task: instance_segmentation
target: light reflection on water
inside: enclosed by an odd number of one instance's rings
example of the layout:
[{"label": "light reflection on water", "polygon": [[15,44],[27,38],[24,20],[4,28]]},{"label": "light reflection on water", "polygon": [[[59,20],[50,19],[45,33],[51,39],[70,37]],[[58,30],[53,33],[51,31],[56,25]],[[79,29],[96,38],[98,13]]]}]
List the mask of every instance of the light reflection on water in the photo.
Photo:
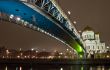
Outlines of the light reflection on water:
[{"label": "light reflection on water", "polygon": [[16,67],[16,70],[18,70],[18,67]]},{"label": "light reflection on water", "polygon": [[60,70],[63,70],[63,68],[60,68]]},{"label": "light reflection on water", "polygon": [[25,65],[16,65],[12,64],[14,65],[0,65],[0,70],[110,70],[110,65],[108,66],[97,66],[93,65],[95,66],[83,65],[27,65],[29,66]]},{"label": "light reflection on water", "polygon": [[7,70],[7,66],[6,65],[5,70]]},{"label": "light reflection on water", "polygon": [[22,67],[20,65],[20,70],[22,70]]}]

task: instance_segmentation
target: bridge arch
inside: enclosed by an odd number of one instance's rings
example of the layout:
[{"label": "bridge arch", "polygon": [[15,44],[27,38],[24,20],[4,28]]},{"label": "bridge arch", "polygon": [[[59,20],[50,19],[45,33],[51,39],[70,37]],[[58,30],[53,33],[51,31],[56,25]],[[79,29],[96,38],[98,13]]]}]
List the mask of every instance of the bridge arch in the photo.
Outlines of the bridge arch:
[{"label": "bridge arch", "polygon": [[[60,20],[58,15],[58,17],[55,17],[59,19],[52,18],[54,17],[46,13],[37,7],[37,8],[30,4],[19,1],[17,1],[9,0],[11,1],[5,0],[2,1],[0,1],[0,11],[5,13],[8,14],[10,19],[16,18],[16,21],[19,22],[23,22],[24,26],[25,25],[31,28],[36,29],[49,35],[62,42],[63,43],[64,43],[69,46],[71,46],[75,50],[81,55],[85,54],[84,53],[84,49],[83,46],[77,36],[73,33],[72,32],[72,31],[63,25]],[[27,22],[24,23],[24,21],[25,21]]]}]

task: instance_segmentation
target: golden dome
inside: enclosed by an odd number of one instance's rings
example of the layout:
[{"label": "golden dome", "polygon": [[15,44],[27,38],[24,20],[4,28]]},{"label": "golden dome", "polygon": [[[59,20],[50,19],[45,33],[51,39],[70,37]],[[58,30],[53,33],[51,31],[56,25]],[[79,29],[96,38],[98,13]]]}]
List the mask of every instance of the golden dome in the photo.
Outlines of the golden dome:
[{"label": "golden dome", "polygon": [[93,29],[91,27],[87,26],[81,31],[93,31]]},{"label": "golden dome", "polygon": [[98,33],[94,33],[97,35],[99,35],[99,32],[96,32]]}]

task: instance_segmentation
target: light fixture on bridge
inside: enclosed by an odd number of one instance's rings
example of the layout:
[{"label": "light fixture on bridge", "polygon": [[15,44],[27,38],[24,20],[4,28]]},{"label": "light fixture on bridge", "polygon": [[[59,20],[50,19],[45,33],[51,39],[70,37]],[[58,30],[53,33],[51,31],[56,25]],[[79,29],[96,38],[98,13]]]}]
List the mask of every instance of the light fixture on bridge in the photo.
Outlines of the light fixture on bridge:
[{"label": "light fixture on bridge", "polygon": [[42,32],[44,33],[45,32],[42,28],[41,31]]},{"label": "light fixture on bridge", "polygon": [[29,24],[29,27],[32,28],[33,26],[33,24]]},{"label": "light fixture on bridge", "polygon": [[40,29],[38,26],[37,30],[39,31]]},{"label": "light fixture on bridge", "polygon": [[48,34],[50,33],[46,32],[47,35],[50,35]]},{"label": "light fixture on bridge", "polygon": [[14,16],[12,13],[10,16],[11,20]]},{"label": "light fixture on bridge", "polygon": [[17,17],[16,20],[19,21],[21,20],[20,17]]},{"label": "light fixture on bridge", "polygon": [[35,26],[33,26],[33,28],[35,31],[37,27]]},{"label": "light fixture on bridge", "polygon": [[27,26],[28,24],[28,22],[26,21],[24,21],[24,25]]},{"label": "light fixture on bridge", "polygon": [[22,24],[26,25],[24,23],[24,20],[21,20]]}]

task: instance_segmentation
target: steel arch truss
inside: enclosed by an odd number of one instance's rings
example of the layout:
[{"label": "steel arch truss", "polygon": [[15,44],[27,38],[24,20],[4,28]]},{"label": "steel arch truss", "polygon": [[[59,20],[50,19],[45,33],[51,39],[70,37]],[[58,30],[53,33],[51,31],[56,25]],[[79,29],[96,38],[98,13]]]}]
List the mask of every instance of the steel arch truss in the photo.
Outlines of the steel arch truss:
[{"label": "steel arch truss", "polygon": [[28,2],[33,3],[39,7],[43,10],[48,13],[59,21],[61,21],[59,22],[63,24],[61,25],[63,25],[69,29],[71,29],[71,30],[73,29],[69,28],[70,26],[68,22],[62,15],[58,10],[56,6],[50,1],[52,0],[28,0]]}]

